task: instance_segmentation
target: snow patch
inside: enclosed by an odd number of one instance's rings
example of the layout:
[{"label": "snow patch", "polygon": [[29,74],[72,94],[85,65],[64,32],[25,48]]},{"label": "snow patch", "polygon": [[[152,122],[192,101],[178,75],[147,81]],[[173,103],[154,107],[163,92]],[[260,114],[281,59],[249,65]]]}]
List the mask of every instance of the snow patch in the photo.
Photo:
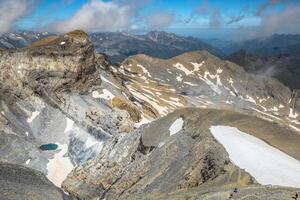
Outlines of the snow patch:
[{"label": "snow patch", "polygon": [[300,188],[300,161],[293,158],[259,139],[241,131],[236,128],[227,126],[213,126],[209,129],[213,135],[225,148],[228,153],[231,161],[241,168],[244,169],[254,177],[260,184],[265,185],[275,185]]},{"label": "snow patch", "polygon": [[184,67],[181,63],[177,63],[173,65],[174,67],[184,72],[187,76],[191,74],[193,74],[193,72]]},{"label": "snow patch", "polygon": [[177,118],[179,119],[176,119],[170,127],[169,129],[170,133],[170,137],[171,136],[177,133],[181,130],[182,130],[184,121],[182,118]]},{"label": "snow patch", "polygon": [[181,73],[180,75],[176,77],[176,80],[180,82],[183,80]]},{"label": "snow patch", "polygon": [[74,124],[74,121],[68,118],[66,118],[66,126],[64,132],[65,133],[69,132],[72,128]]},{"label": "snow patch", "polygon": [[85,143],[85,147],[88,148],[93,147],[91,146],[97,145],[102,146],[102,142],[98,141],[94,136],[90,136],[90,134],[87,138],[86,142]]},{"label": "snow patch", "polygon": [[55,154],[53,159],[50,159],[47,165],[47,169],[48,173],[47,174],[47,178],[52,182],[58,187],[61,187],[62,182],[64,181],[68,174],[72,171],[74,167],[69,158],[70,157],[65,157],[65,155],[68,151],[68,146],[67,144],[63,144],[63,145],[57,143],[57,144],[59,147],[60,148],[58,153]]},{"label": "snow patch", "polygon": [[161,148],[164,144],[165,146],[165,142],[161,142],[158,144],[158,148]]},{"label": "snow patch", "polygon": [[64,41],[59,44],[62,45],[66,44],[66,42]]},{"label": "snow patch", "polygon": [[202,67],[205,62],[205,61],[200,62],[202,63],[197,63],[191,62],[191,63],[194,67],[193,73],[194,72],[195,72],[199,71],[201,67]]},{"label": "snow patch", "polygon": [[30,123],[41,113],[39,111],[35,111],[31,113],[31,117],[27,119],[27,122]]},{"label": "snow patch", "polygon": [[30,163],[31,159],[29,159],[24,163],[27,165]]},{"label": "snow patch", "polygon": [[102,80],[117,88],[120,88],[118,86],[107,79],[103,76],[101,74],[101,80]]},{"label": "snow patch", "polygon": [[290,108],[289,117],[292,118],[296,118],[300,115],[298,114],[295,112],[294,112],[292,108]]},{"label": "snow patch", "polygon": [[107,89],[103,89],[103,93],[101,94],[100,95],[98,91],[93,91],[92,94],[93,98],[101,98],[105,99],[109,101],[113,99],[115,96],[116,95],[114,95],[109,91]]},{"label": "snow patch", "polygon": [[148,77],[152,77],[148,70],[146,68],[139,64],[137,64],[138,67],[142,69],[143,73],[147,75]]},{"label": "snow patch", "polygon": [[[202,79],[201,75],[199,78],[204,81],[207,85],[209,85],[212,90],[218,94],[221,94],[222,92],[220,88],[218,87],[221,86],[222,86],[222,81],[221,83],[220,77],[218,73],[215,75],[210,74],[209,70],[204,72],[204,76]],[[216,83],[214,83],[210,80],[207,78],[214,79],[212,80],[216,79]]]},{"label": "snow patch", "polygon": [[192,86],[196,86],[198,85],[190,82],[183,82],[186,84]]}]

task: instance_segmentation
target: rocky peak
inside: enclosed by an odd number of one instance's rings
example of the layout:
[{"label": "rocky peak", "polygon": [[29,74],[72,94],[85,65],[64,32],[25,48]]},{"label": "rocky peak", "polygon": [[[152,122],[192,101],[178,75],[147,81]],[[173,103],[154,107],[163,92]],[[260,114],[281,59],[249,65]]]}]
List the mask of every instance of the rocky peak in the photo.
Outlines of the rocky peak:
[{"label": "rocky peak", "polygon": [[148,33],[147,32],[146,37],[147,37],[151,40],[155,41],[156,42],[162,42],[167,39],[176,40],[174,39],[178,39],[181,37],[174,35],[176,34],[170,33],[169,33],[162,31],[152,31]]},{"label": "rocky peak", "polygon": [[75,90],[86,91],[90,85],[100,80],[96,74],[96,65],[93,45],[85,32],[77,30],[61,36],[50,36],[38,41],[34,42],[26,48],[3,51],[1,57],[0,66],[1,70],[0,79],[2,83],[22,90],[28,86],[36,93],[41,94],[46,92],[55,93],[63,90],[72,88]]}]

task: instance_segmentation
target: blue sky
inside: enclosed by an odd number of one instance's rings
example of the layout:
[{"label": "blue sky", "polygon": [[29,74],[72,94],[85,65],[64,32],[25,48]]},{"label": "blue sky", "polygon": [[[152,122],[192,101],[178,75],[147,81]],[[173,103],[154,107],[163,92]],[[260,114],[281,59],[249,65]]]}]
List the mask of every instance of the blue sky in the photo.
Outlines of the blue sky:
[{"label": "blue sky", "polygon": [[174,32],[179,34],[196,36],[209,38],[212,37],[235,37],[238,30],[244,37],[262,36],[277,33],[300,33],[300,28],[295,28],[296,26],[300,27],[300,0],[254,0],[250,1],[242,0],[135,0],[31,0],[0,0],[0,12],[4,13],[7,12],[12,17],[3,18],[4,15],[0,16],[0,34],[15,29],[42,30],[57,32],[65,32],[76,28],[83,29],[90,32],[95,31],[126,31],[138,33],[154,30],[162,30]]}]

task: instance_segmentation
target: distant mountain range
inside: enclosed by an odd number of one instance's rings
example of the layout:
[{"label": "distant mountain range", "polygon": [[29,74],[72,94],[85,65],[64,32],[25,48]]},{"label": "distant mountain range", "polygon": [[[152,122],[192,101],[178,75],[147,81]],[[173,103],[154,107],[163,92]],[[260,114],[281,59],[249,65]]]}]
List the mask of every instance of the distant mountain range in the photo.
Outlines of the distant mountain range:
[{"label": "distant mountain range", "polygon": [[197,38],[191,37],[185,37],[176,35],[176,34],[158,31],[153,31],[143,35],[134,35],[126,33],[93,33],[90,35],[91,39],[95,46],[96,51],[103,53],[109,56],[110,60],[113,62],[120,62],[126,58],[126,57],[138,54],[145,54],[156,57],[163,58],[170,58],[181,54],[188,51],[201,50],[205,50],[213,54],[218,56],[222,56],[222,52],[217,48],[212,46],[201,40]]},{"label": "distant mountain range", "polygon": [[[214,39],[202,39],[197,38],[180,36],[173,33],[169,33],[161,31],[153,31],[143,35],[137,35],[121,32],[91,33],[90,37],[97,52],[106,54],[112,63],[120,63],[127,57],[139,54],[144,54],[155,57],[166,59],[179,55],[186,52],[200,50],[205,50],[221,58],[225,58],[242,66],[247,71],[256,74],[262,74],[276,78],[291,88],[300,88],[299,68],[300,64],[300,35],[284,35],[276,34],[269,37],[259,38],[238,42],[233,42],[228,40]],[[46,32],[41,33],[29,31],[19,31],[12,33],[8,33],[0,37],[0,48],[20,48],[28,45],[35,41],[54,34]]]},{"label": "distant mountain range", "polygon": [[263,57],[248,53],[244,50],[241,50],[227,57],[227,59],[243,67],[247,71],[256,74],[263,75],[276,78],[286,85],[292,89],[296,89],[300,88],[300,58],[295,56],[291,56],[283,55]]},{"label": "distant mountain range", "polygon": [[21,48],[26,46],[30,44],[35,41],[39,40],[53,34],[51,34],[47,32],[42,32],[42,33],[30,31],[16,31],[18,32],[13,32],[5,34],[0,37],[0,48]]},{"label": "distant mountain range", "polygon": [[[300,35],[284,34],[276,34],[269,37],[261,38],[257,38],[240,42],[233,42],[223,47],[220,47],[225,54],[228,55],[233,53],[242,49],[249,53],[256,55],[262,56],[266,56],[289,55],[299,55],[300,51]],[[209,43],[212,45],[215,43]]]},{"label": "distant mountain range", "polygon": [[[300,87],[300,35],[282,35],[276,34],[266,38],[259,38],[236,43],[232,43],[227,45],[222,48],[222,52],[228,56],[225,58],[243,67],[247,71],[252,73],[257,74],[273,77],[279,80],[286,85],[292,89],[299,89]],[[214,43],[209,43],[212,45]]]},{"label": "distant mountain range", "polygon": [[[122,61],[129,56],[140,54],[145,54],[161,58],[170,58],[189,51],[201,50],[205,50],[213,54],[221,57],[224,54],[217,48],[213,47],[200,39],[192,37],[185,37],[170,33],[159,31],[153,31],[143,35],[137,35],[121,32],[90,33],[90,37],[97,52],[106,54],[112,63],[117,63]],[[46,32],[40,33],[36,32],[18,31],[18,32],[6,34],[0,37],[0,48],[19,48],[24,47],[35,41],[50,35],[56,35]]]}]

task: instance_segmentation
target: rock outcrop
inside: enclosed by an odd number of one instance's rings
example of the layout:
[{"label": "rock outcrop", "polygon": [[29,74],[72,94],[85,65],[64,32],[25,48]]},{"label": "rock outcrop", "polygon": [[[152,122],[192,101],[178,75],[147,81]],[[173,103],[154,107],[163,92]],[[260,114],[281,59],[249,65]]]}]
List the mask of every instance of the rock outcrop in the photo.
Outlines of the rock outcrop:
[{"label": "rock outcrop", "polygon": [[67,198],[63,191],[58,188],[51,183],[43,174],[37,171],[24,167],[12,164],[0,163],[0,199],[7,200],[25,199],[32,200],[66,200]]},{"label": "rock outcrop", "polygon": [[[35,42],[29,46],[21,49],[1,50],[0,71],[0,128],[0,161],[24,165],[40,171],[47,175],[58,186],[71,169],[95,157],[101,150],[103,142],[114,135],[132,131],[135,127],[135,123],[140,120],[139,109],[128,100],[126,105],[113,103],[112,98],[124,99],[125,90],[120,81],[113,74],[110,63],[104,55],[94,53],[93,45],[84,31],[74,31],[61,36],[51,36]],[[42,151],[39,146],[50,143],[58,143],[58,150]],[[62,174],[53,177],[57,163],[63,163]],[[131,110],[135,110],[135,114],[129,113]]]},{"label": "rock outcrop", "polygon": [[[285,133],[295,136],[296,140],[286,138],[282,132],[283,128],[270,122],[233,112],[205,109],[197,109],[191,108],[177,111],[142,127],[133,133],[113,138],[106,144],[97,158],[74,170],[63,183],[63,188],[70,193],[71,197],[81,199],[137,199],[141,198],[148,199],[162,199],[170,195],[176,199],[187,197],[202,199],[198,195],[211,199],[215,196],[212,191],[217,192],[226,200],[233,188],[245,188],[243,194],[238,197],[251,196],[255,186],[258,192],[257,196],[271,195],[272,188],[259,187],[254,178],[247,173],[231,163],[225,149],[214,139],[209,130],[212,125],[221,124],[237,127],[242,130],[246,130],[260,138],[265,139],[277,148],[287,150],[284,143],[288,143],[296,148],[288,153],[296,157],[299,150],[299,137],[295,132]],[[179,119],[183,120],[182,126],[174,133],[170,127]],[[282,189],[285,197],[291,195],[290,191],[296,190]],[[274,199],[280,199],[280,195],[274,194]],[[267,139],[272,133],[273,139]],[[256,125],[260,124],[259,130]],[[265,189],[269,192],[264,193]]]}]

